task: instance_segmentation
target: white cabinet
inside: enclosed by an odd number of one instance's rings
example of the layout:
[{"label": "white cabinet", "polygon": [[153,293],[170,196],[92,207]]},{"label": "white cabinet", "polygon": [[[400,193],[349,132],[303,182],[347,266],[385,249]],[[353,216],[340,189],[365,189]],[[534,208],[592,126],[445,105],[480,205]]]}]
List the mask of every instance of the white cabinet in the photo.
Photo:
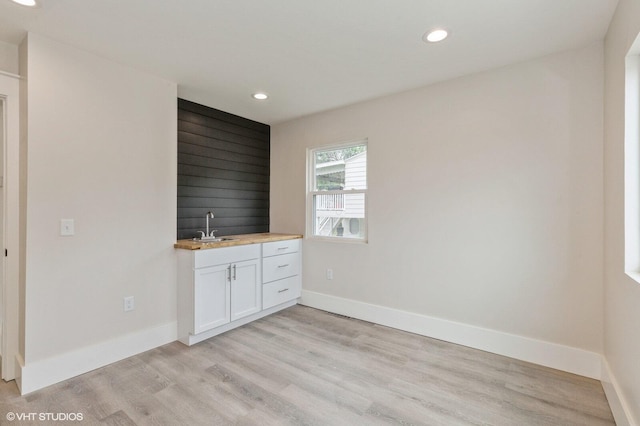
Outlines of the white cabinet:
[{"label": "white cabinet", "polygon": [[194,324],[193,333],[197,334],[261,311],[261,284],[259,275],[260,265],[259,258],[245,261],[196,269],[194,271]]},{"label": "white cabinet", "polygon": [[295,239],[291,240],[285,240],[263,243],[263,257],[270,257],[272,256],[290,253],[300,252],[301,240],[299,239]]},{"label": "white cabinet", "polygon": [[193,334],[197,334],[222,325],[229,323],[231,318],[230,303],[231,299],[230,282],[228,278],[229,268],[227,265],[216,265],[218,266],[207,267],[194,270],[194,307],[193,311],[194,319]]},{"label": "white cabinet", "polygon": [[254,259],[246,261],[233,263],[230,267],[229,271],[231,287],[230,316],[231,322],[258,312],[262,310],[262,290],[260,280],[260,259]]},{"label": "white cabinet", "polygon": [[259,244],[206,250],[188,251],[180,250],[178,262],[178,336],[180,341],[187,344],[194,344],[192,337],[210,331],[261,311],[262,307],[261,258],[261,248]]},{"label": "white cabinet", "polygon": [[267,309],[279,305],[288,301],[297,299],[300,295],[301,291],[301,283],[300,276],[293,276],[295,277],[290,277],[280,280],[264,284],[263,287],[263,309]]},{"label": "white cabinet", "polygon": [[263,258],[263,283],[265,283],[293,276],[300,275],[300,266],[299,253],[290,253],[276,256]]},{"label": "white cabinet", "polygon": [[257,243],[227,247],[196,250],[178,250],[178,339],[187,345],[191,345],[297,303],[297,299],[301,293],[301,239],[294,239],[265,243]]},{"label": "white cabinet", "polygon": [[286,240],[277,242],[263,243],[263,250],[262,266],[263,274],[263,309],[270,308],[288,301],[297,299],[301,294],[301,259],[300,240]]}]

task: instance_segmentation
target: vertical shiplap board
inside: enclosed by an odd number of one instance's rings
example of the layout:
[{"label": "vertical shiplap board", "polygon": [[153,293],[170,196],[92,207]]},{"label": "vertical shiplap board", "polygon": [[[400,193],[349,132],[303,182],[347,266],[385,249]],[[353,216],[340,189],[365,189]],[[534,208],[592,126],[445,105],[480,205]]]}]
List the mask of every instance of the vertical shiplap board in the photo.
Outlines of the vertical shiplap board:
[{"label": "vertical shiplap board", "polygon": [[199,235],[198,231],[205,230],[205,215],[211,210],[216,217],[211,221],[211,227],[217,230],[216,235],[226,235],[265,232],[269,230],[270,126],[184,100],[179,98],[178,105],[178,194],[177,239],[191,238]]}]

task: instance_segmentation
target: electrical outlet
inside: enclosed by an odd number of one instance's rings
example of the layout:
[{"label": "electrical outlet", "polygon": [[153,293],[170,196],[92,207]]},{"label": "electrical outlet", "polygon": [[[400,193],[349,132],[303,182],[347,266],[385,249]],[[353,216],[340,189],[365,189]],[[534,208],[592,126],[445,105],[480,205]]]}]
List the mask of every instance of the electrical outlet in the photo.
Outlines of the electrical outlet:
[{"label": "electrical outlet", "polygon": [[333,270],[329,268],[329,269],[326,270],[326,276],[327,280],[332,280],[333,278]]},{"label": "electrical outlet", "polygon": [[130,296],[128,297],[124,297],[124,312],[126,312],[131,311],[135,309],[135,303],[134,296]]}]

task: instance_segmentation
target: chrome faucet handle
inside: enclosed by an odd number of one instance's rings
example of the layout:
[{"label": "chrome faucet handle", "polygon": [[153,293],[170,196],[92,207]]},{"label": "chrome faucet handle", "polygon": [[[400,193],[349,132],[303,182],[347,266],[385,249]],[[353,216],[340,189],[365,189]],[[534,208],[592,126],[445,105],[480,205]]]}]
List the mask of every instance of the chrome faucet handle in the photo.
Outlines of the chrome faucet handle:
[{"label": "chrome faucet handle", "polygon": [[200,238],[204,238],[205,236],[205,232],[203,231],[196,231],[199,232],[201,234]]},{"label": "chrome faucet handle", "polygon": [[[219,231],[217,230],[213,229],[215,230],[211,230],[209,236],[214,237],[214,232],[215,232]],[[200,232],[202,232],[201,230]]]}]

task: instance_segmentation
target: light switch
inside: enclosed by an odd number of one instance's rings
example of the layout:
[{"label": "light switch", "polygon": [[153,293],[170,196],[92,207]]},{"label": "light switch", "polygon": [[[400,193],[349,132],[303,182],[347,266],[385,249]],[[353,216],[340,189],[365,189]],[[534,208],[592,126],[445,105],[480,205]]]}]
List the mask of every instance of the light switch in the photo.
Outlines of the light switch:
[{"label": "light switch", "polygon": [[72,236],[75,234],[74,225],[74,219],[61,219],[60,222],[60,235],[63,236]]}]

